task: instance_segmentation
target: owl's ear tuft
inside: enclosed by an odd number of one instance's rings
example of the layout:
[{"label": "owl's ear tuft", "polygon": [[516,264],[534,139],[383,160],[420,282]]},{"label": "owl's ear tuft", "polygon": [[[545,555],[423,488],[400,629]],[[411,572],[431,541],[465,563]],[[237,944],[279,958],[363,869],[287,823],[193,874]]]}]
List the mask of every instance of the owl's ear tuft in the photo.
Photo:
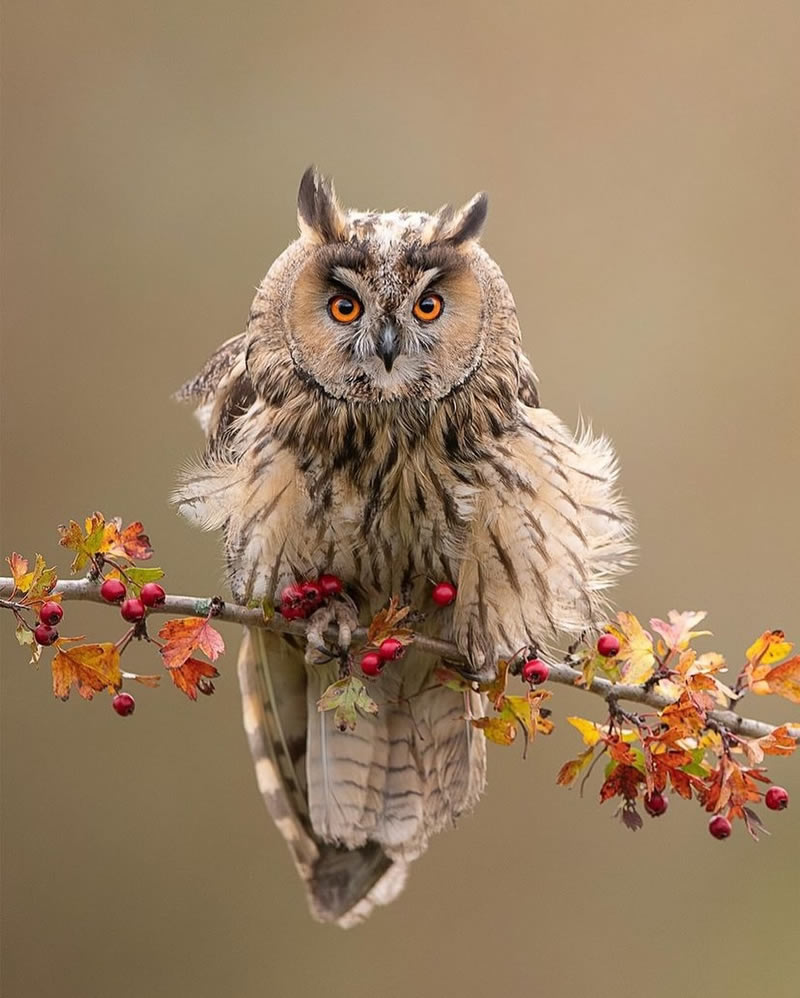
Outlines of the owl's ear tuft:
[{"label": "owl's ear tuft", "polygon": [[478,193],[465,205],[460,209],[444,218],[440,238],[457,245],[479,237],[488,213],[488,196],[484,193]]},{"label": "owl's ear tuft", "polygon": [[345,238],[346,223],[344,213],[338,201],[331,181],[321,175],[313,165],[304,172],[300,184],[297,203],[298,211],[298,223],[302,235],[314,241],[322,243],[339,241]]}]

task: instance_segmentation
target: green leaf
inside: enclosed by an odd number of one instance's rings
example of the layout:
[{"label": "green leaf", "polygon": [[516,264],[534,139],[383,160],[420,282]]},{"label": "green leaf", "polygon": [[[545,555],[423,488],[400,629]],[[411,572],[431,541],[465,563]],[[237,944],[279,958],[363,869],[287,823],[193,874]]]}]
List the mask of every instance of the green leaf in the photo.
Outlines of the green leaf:
[{"label": "green leaf", "polygon": [[334,722],[340,730],[348,729],[355,730],[358,711],[371,714],[378,714],[378,705],[369,695],[363,682],[355,676],[348,676],[329,685],[320,698],[317,705],[320,712],[335,710]]},{"label": "green leaf", "polygon": [[[164,572],[160,567],[149,568],[131,567],[125,569],[125,575],[135,589],[139,589],[144,585],[151,582],[155,582],[164,577]],[[125,582],[126,580],[117,569],[115,569],[106,574],[105,578],[113,578]]]}]

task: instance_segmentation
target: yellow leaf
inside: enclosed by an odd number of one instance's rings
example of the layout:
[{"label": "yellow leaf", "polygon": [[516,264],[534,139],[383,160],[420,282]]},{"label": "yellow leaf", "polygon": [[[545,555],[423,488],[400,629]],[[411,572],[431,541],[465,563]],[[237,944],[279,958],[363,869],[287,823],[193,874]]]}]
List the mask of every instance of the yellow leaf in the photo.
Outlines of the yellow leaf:
[{"label": "yellow leaf", "polygon": [[[756,666],[768,666],[784,658],[792,652],[793,643],[786,641],[784,632],[780,630],[764,632],[747,650],[746,655],[747,661]],[[755,669],[753,678],[760,679],[763,675],[756,675],[763,670]]]},{"label": "yellow leaf", "polygon": [[618,626],[611,626],[610,630],[619,638],[621,647],[617,659],[620,663],[620,678],[622,682],[637,685],[644,683],[652,676],[655,666],[655,659],[652,638],[642,627],[639,621],[632,613],[621,611],[617,614]]},{"label": "yellow leaf", "polygon": [[584,742],[587,746],[592,747],[601,739],[601,734],[598,725],[591,721],[575,716],[567,717],[567,721],[580,732]]},{"label": "yellow leaf", "polygon": [[483,731],[486,738],[500,745],[509,745],[513,743],[517,733],[517,726],[514,720],[507,717],[499,716],[490,718],[472,718],[471,723],[476,727]]}]

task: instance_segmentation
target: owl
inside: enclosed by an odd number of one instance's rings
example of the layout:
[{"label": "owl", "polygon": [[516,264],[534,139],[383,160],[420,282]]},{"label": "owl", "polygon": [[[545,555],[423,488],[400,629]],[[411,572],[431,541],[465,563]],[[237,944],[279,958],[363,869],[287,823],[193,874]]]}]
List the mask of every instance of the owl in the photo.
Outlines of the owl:
[{"label": "owl", "polygon": [[[347,928],[399,895],[411,862],[425,850],[431,837],[473,807],[487,782],[484,733],[470,722],[486,710],[478,685],[495,677],[498,661],[531,646],[546,652],[562,635],[578,635],[598,626],[607,610],[603,594],[628,559],[631,528],[627,509],[615,490],[616,460],[609,442],[584,430],[575,434],[539,403],[534,369],[522,352],[514,300],[499,267],[479,244],[488,198],[480,193],[458,210],[367,212],[343,209],[331,184],[312,168],[303,175],[298,194],[299,237],[274,261],[256,294],[245,331],[224,343],[178,395],[194,402],[208,442],[202,459],[186,471],[175,495],[181,512],[203,528],[222,530],[230,590],[237,601],[278,600],[285,586],[329,572],[342,579],[350,597],[322,609],[308,626],[315,642],[259,628],[244,633],[239,660],[244,720],[261,793],[307,888],[312,914]],[[367,622],[395,593],[419,611],[418,631],[456,644],[474,692],[461,693],[432,681],[436,661],[411,647],[368,685],[379,712],[359,717],[356,730],[338,730],[331,713],[316,708],[322,692],[340,676],[352,627]],[[438,609],[431,601],[431,581],[452,581],[458,595],[450,606]],[[319,655],[323,631],[329,622],[339,625],[339,647]]]}]

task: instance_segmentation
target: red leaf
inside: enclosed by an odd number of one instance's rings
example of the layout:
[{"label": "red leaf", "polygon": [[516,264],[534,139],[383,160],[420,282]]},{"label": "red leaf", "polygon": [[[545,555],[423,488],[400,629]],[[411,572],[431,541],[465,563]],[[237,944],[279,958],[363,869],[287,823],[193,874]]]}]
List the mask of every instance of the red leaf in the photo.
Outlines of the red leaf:
[{"label": "red leaf", "polygon": [[166,667],[172,669],[181,667],[198,647],[202,651],[213,661],[224,651],[224,641],[218,631],[210,625],[209,618],[188,618],[172,619],[166,622],[159,632],[159,636],[166,642],[160,650]]},{"label": "red leaf", "polygon": [[210,680],[220,675],[215,666],[198,659],[189,658],[181,665],[167,669],[175,685],[191,699],[196,701],[198,692],[210,696],[214,691],[214,685]]}]

